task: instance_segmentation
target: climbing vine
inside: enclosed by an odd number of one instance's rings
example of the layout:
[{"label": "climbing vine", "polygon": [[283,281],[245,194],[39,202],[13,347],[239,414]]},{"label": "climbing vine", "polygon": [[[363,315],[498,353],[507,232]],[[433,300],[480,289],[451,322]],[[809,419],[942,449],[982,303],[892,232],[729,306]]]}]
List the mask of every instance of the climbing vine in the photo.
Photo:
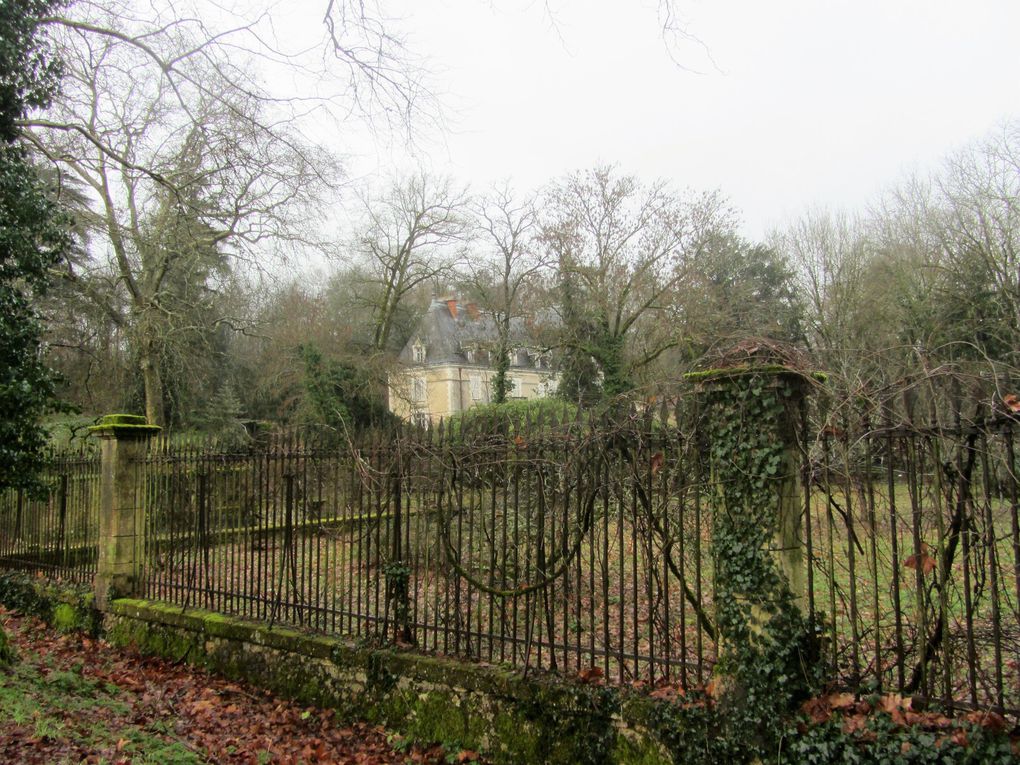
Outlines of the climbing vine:
[{"label": "climbing vine", "polygon": [[392,617],[398,640],[407,643],[412,642],[413,636],[409,625],[410,617],[409,586],[411,571],[410,565],[402,560],[388,562],[382,568],[386,586],[386,593],[392,612]]},{"label": "climbing vine", "polygon": [[784,720],[797,701],[806,696],[820,681],[816,631],[802,612],[787,577],[772,550],[780,530],[780,504],[788,500],[789,481],[796,480],[796,465],[792,455],[804,379],[794,372],[751,368],[720,371],[704,380],[704,413],[711,439],[707,446],[713,492],[713,551],[716,581],[715,602],[717,628],[722,646],[717,672],[722,725],[740,732],[746,743],[748,733],[753,731],[752,748],[764,754],[783,733]]}]

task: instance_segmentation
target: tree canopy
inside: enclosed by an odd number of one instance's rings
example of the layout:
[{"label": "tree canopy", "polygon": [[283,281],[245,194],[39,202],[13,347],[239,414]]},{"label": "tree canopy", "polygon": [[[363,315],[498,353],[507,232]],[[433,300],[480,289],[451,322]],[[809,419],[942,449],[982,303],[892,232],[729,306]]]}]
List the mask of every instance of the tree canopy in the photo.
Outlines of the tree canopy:
[{"label": "tree canopy", "polygon": [[16,0],[0,5],[0,401],[0,487],[36,488],[46,437],[40,418],[59,407],[55,393],[55,378],[45,361],[41,340],[42,326],[35,302],[46,289],[51,267],[60,260],[70,244],[67,223],[18,139],[20,134],[19,121],[33,108],[46,105],[56,86],[60,68],[39,33],[38,19],[55,5],[41,0]]}]

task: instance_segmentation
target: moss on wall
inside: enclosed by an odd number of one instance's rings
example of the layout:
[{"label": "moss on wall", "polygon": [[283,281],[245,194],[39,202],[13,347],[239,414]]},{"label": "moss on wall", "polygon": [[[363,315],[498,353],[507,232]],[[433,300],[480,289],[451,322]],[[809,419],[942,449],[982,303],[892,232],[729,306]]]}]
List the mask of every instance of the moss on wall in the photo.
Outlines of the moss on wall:
[{"label": "moss on wall", "polygon": [[119,600],[106,617],[107,638],[114,644],[135,646],[143,652],[195,663],[236,679],[246,679],[301,702],[335,708],[343,716],[364,718],[384,725],[420,743],[440,742],[449,746],[478,750],[497,763],[629,763],[651,765],[670,763],[668,757],[644,728],[626,721],[626,708],[641,709],[640,705],[625,705],[616,689],[572,683],[541,677],[527,679],[497,668],[378,648],[360,647],[344,641],[277,628],[271,631],[260,625],[200,611],[182,612],[165,604],[136,600]]}]

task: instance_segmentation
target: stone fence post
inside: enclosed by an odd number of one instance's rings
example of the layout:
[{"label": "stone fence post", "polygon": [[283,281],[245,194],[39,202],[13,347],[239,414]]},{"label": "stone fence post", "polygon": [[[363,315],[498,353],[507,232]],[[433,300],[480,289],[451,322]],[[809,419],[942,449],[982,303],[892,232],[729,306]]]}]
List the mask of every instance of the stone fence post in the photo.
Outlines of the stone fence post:
[{"label": "stone fence post", "polygon": [[818,676],[817,641],[807,615],[802,523],[804,500],[802,481],[803,410],[812,377],[776,357],[761,358],[739,350],[714,369],[688,376],[699,385],[712,503],[712,544],[715,573],[715,616],[721,645],[715,680],[722,696],[738,706],[761,715],[787,708],[808,691]]},{"label": "stone fence post", "polygon": [[143,416],[117,414],[104,416],[90,431],[101,440],[100,509],[98,559],[94,588],[96,608],[106,611],[111,601],[119,597],[138,596],[143,580],[145,516],[145,496],[144,465],[149,439],[161,429],[157,426],[149,425]]}]

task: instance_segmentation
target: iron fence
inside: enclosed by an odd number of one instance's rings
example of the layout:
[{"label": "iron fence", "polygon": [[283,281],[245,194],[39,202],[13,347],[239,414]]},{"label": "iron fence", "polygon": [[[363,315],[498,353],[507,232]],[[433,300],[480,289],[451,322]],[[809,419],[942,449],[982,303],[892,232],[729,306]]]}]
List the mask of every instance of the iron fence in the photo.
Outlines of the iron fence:
[{"label": "iron fence", "polygon": [[95,573],[98,549],[100,461],[98,451],[57,451],[50,457],[46,470],[41,479],[47,490],[43,497],[35,497],[20,488],[0,492],[0,567],[37,573],[77,584],[90,583]]},{"label": "iron fence", "polygon": [[[325,434],[282,433],[238,450],[162,437],[153,441],[136,491],[147,507],[145,596],[258,620],[522,668],[573,673],[595,667],[616,684],[706,683],[718,649],[713,621],[712,519],[717,492],[703,459],[708,439],[694,413],[677,409],[610,419],[533,420],[373,432],[341,439]],[[805,605],[821,626],[822,645],[834,684],[847,689],[907,693],[947,708],[992,708],[1016,715],[1020,706],[1020,540],[1014,418],[941,429],[870,423],[862,417],[855,427],[829,428],[803,442]],[[64,456],[53,461],[50,498],[39,503],[11,491],[0,497],[0,564],[86,582],[94,573],[98,518],[98,458]]]},{"label": "iron fence", "polygon": [[149,457],[147,547],[151,562],[147,595],[175,603],[363,638],[385,639],[427,651],[519,666],[571,672],[594,666],[618,682],[704,682],[715,654],[711,609],[710,564],[704,545],[711,520],[694,487],[693,455],[677,429],[663,427],[649,416],[608,427],[586,420],[482,424],[473,429],[400,430],[373,434],[339,444],[293,434],[281,436],[256,454],[217,454],[198,444],[178,450],[161,441]]},{"label": "iron fence", "polygon": [[813,564],[809,571],[809,610],[825,615],[829,659],[843,686],[907,693],[949,708],[992,708],[1017,714],[1020,704],[1020,542],[1014,420],[1005,418],[964,427],[922,428],[886,425],[850,433],[832,428],[818,439],[806,469],[812,489],[805,502],[806,543]]}]

